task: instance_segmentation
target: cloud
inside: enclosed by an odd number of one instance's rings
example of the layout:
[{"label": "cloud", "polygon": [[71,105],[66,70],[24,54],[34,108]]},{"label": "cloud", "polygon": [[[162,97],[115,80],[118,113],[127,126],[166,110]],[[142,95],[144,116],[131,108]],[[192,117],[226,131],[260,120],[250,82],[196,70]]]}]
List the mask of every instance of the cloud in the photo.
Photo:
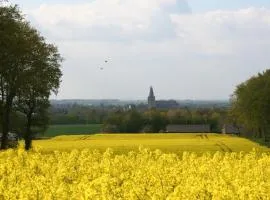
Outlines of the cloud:
[{"label": "cloud", "polygon": [[234,54],[238,52],[240,48],[244,47],[245,48],[249,46],[269,44],[270,26],[270,10],[263,8],[248,8],[235,11],[225,11],[219,10],[200,14],[186,15],[171,15],[171,19],[175,25],[178,37],[181,37],[192,44],[196,44],[197,48],[207,53],[214,54],[219,53],[230,54]]},{"label": "cloud", "polygon": [[[270,9],[253,7],[230,11],[218,10],[201,13],[192,13],[186,1],[166,0],[97,0],[89,3],[67,4],[44,4],[33,10],[27,11],[29,18],[48,39],[56,43],[65,58],[64,78],[60,92],[60,98],[143,98],[148,92],[143,89],[148,89],[149,85],[154,85],[160,98],[201,98],[205,99],[212,98],[228,98],[233,91],[235,86],[257,72],[269,67],[270,59]],[[113,60],[102,73],[97,69],[107,56]],[[89,92],[85,93],[85,88],[89,88]]]},{"label": "cloud", "polygon": [[[170,14],[176,13],[185,13],[190,11],[185,0],[148,0],[150,1],[140,0],[135,1],[131,0],[97,0],[90,3],[72,4],[42,4],[38,9],[30,11],[29,13],[34,20],[36,24],[42,24],[41,28],[51,37],[66,39],[75,39],[102,40],[116,41],[139,40],[153,40],[155,41],[175,37],[174,27],[173,26],[170,18]],[[174,7],[178,8],[178,10],[172,9]]]},{"label": "cloud", "polygon": [[248,43],[264,45],[266,41],[268,45],[270,29],[270,10],[263,8],[250,8],[233,11],[226,11],[220,10],[197,14],[192,14],[187,2],[183,0],[139,0],[135,1],[131,0],[98,0],[90,3],[72,4],[43,4],[37,9],[29,12],[31,17],[45,35],[56,40],[75,40],[90,41],[113,42],[132,42],[136,41],[157,42],[167,40],[175,40],[189,51],[198,51],[207,54],[227,54],[234,53],[235,50]]},{"label": "cloud", "polygon": [[[119,43],[124,43],[122,49],[126,52],[137,50],[143,52],[149,51],[149,54],[155,54],[155,52],[162,52],[157,56],[170,54],[173,55],[179,53],[192,55],[197,58],[203,57],[228,55],[235,56],[247,55],[260,56],[269,51],[270,41],[270,9],[253,7],[231,11],[217,10],[204,13],[191,13],[186,1],[178,0],[140,0],[136,1],[130,0],[98,0],[90,3],[70,4],[43,4],[38,8],[28,12],[32,20],[48,38],[55,41],[80,42],[79,44],[88,43]],[[177,6],[183,8],[176,13],[169,9]]]}]

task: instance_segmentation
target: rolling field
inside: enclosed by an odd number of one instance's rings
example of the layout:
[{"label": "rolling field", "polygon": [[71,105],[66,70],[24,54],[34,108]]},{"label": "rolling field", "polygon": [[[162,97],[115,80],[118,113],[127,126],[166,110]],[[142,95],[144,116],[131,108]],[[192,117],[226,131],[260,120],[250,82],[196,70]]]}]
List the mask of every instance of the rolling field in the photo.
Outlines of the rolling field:
[{"label": "rolling field", "polygon": [[47,137],[54,137],[56,136],[65,134],[66,135],[76,135],[94,133],[99,133],[101,129],[102,125],[103,124],[89,124],[87,125],[53,125],[49,126],[48,130],[45,132],[44,136]]},{"label": "rolling field", "polygon": [[46,140],[37,140],[32,143],[36,147],[41,147],[42,151],[49,152],[56,150],[65,151],[70,151],[74,149],[82,150],[83,149],[97,149],[104,152],[107,148],[111,148],[118,153],[125,153],[129,151],[138,150],[140,146],[151,149],[152,150],[159,149],[164,152],[171,153],[181,153],[185,151],[199,153],[220,151],[221,152],[239,152],[241,151],[248,152],[255,148],[262,152],[269,151],[269,149],[247,139],[234,136],[217,134],[97,134],[93,135],[79,135],[59,136]]},{"label": "rolling field", "polygon": [[[74,200],[81,199],[87,200],[95,199],[99,200],[110,199],[135,200],[154,199],[183,200],[206,199],[218,199],[252,200],[257,199],[270,200],[270,156],[269,149],[248,140],[234,136],[213,134],[115,134],[111,135],[97,134],[91,135],[59,136],[51,139],[34,141],[34,146],[39,146],[43,149],[35,148],[28,153],[21,148],[8,150],[0,152],[0,199],[70,199]],[[139,148],[140,144],[151,149]]]}]

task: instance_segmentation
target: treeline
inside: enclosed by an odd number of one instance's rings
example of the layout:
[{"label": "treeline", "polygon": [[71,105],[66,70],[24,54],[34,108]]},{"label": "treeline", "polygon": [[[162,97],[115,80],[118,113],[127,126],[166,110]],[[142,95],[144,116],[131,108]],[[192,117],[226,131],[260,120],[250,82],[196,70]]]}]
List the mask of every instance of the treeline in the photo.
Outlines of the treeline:
[{"label": "treeline", "polygon": [[52,105],[49,110],[50,122],[51,125],[55,125],[76,124],[102,124],[107,116],[112,112],[119,109],[124,109],[120,107],[109,106],[104,108],[105,107],[93,107],[84,105],[74,104],[65,104],[60,106]]},{"label": "treeline", "polygon": [[260,138],[266,141],[270,142],[270,70],[268,69],[262,73],[258,73],[257,75],[252,77],[246,81],[238,85],[233,95],[231,100],[232,106],[229,113],[230,117],[232,123],[244,132],[248,136],[256,138]]},{"label": "treeline", "polygon": [[165,111],[151,110],[143,112],[139,112],[135,109],[125,112],[123,111],[119,111],[112,113],[105,119],[104,124],[104,132],[120,132],[127,133],[148,132],[155,133],[162,132],[166,131],[166,126],[170,124],[209,124],[212,132],[221,132],[222,126],[226,119],[226,110],[222,109],[195,109],[191,110],[187,109],[177,109]]},{"label": "treeline", "polygon": [[168,124],[209,124],[213,132],[221,132],[222,126],[226,119],[227,113],[227,108],[181,108],[177,109],[149,110],[145,107],[139,106],[131,106],[122,107],[118,106],[96,107],[85,106],[76,104],[71,105],[53,106],[50,109],[50,124],[104,124],[104,132],[118,132],[135,133],[143,131],[146,132],[155,132],[164,131]]},{"label": "treeline", "polygon": [[60,64],[62,59],[58,51],[57,47],[52,44],[48,44],[46,41],[35,28],[31,26],[20,11],[17,6],[8,6],[0,5],[0,93],[0,117],[1,139],[1,149],[6,149],[8,144],[8,136],[11,131],[19,134],[25,139],[25,150],[31,149],[31,144],[32,138],[35,133],[45,131],[49,121],[48,109],[50,105],[49,97],[52,92],[56,94],[60,83],[60,79],[62,75],[60,68]]}]

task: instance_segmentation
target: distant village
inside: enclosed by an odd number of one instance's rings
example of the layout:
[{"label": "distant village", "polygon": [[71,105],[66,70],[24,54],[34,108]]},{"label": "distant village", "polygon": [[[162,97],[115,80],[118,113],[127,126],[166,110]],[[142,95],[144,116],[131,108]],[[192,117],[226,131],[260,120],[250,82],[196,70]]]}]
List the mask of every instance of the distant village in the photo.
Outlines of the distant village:
[{"label": "distant village", "polygon": [[[59,100],[53,99],[51,100],[51,104],[55,107],[63,108],[67,108],[71,107],[75,105],[80,105],[96,107],[111,107],[116,106],[127,107],[131,105],[137,106],[141,106],[144,105],[146,109],[147,108],[149,104],[149,97],[152,98],[150,94],[152,89],[154,97],[154,94],[153,88],[151,85],[149,95],[143,100],[131,100],[109,99],[63,99]],[[214,107],[221,108],[228,108],[230,105],[229,100],[189,100],[191,99],[176,100],[170,99],[172,100],[158,100],[154,99],[156,103],[154,103],[156,108],[164,108],[193,107],[210,108]]]},{"label": "distant village", "polygon": [[[152,86],[151,85],[148,95],[145,100],[139,100],[123,101],[115,99],[93,100],[76,100],[71,99],[63,100],[52,100],[51,114],[52,124],[82,124],[86,123],[93,124],[109,124],[107,131],[114,130],[117,132],[121,132],[120,128],[115,127],[116,125],[111,122],[110,118],[114,114],[121,113],[122,116],[126,116],[129,111],[135,110],[144,116],[144,117],[152,110],[159,113],[165,113],[166,117],[165,121],[167,122],[165,127],[161,127],[158,131],[167,132],[199,132],[203,133],[212,132],[226,132],[230,126],[230,132],[238,132],[238,129],[230,125],[225,125],[224,119],[226,114],[226,110],[230,107],[229,101],[224,100],[224,101],[219,100],[215,101],[185,100],[175,100],[171,99],[167,100],[157,100]],[[149,128],[147,125],[141,128],[140,132],[147,132]]]}]

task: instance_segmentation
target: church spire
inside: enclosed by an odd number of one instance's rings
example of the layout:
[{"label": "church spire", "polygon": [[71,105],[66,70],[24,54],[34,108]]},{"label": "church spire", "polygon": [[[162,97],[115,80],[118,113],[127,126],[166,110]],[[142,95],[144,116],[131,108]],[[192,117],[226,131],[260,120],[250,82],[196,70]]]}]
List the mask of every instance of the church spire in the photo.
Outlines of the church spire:
[{"label": "church spire", "polygon": [[149,97],[154,97],[153,87],[151,86],[150,88]]},{"label": "church spire", "polygon": [[151,109],[156,107],[156,103],[154,93],[153,88],[151,85],[149,94],[148,99],[148,107]]}]

